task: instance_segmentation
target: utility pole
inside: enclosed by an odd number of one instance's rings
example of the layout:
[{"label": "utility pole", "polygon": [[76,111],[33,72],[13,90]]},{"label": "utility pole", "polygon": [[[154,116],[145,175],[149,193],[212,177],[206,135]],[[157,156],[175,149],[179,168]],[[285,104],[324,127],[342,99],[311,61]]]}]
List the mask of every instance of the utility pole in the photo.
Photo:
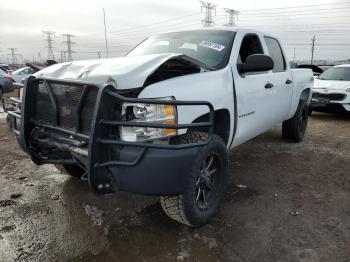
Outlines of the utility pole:
[{"label": "utility pole", "polygon": [[47,42],[48,53],[47,60],[54,60],[54,56],[52,44],[53,40],[52,38],[55,33],[56,32],[50,31],[43,31],[42,29],[43,34],[45,35],[46,39],[45,39]]},{"label": "utility pole", "polygon": [[216,16],[216,5],[215,5],[211,3],[200,0],[201,4],[202,4],[201,9],[202,14],[203,12],[203,8],[205,13],[204,18],[202,21],[203,26],[206,27],[211,27],[215,26],[215,22],[213,20],[213,15],[214,11]]},{"label": "utility pole", "polygon": [[297,61],[296,60],[296,48],[294,48],[293,55],[293,62]]},{"label": "utility pole", "polygon": [[311,48],[311,60],[310,64],[312,65],[313,64],[314,56],[314,51],[316,38],[315,35],[314,35],[312,39]]},{"label": "utility pole", "polygon": [[72,53],[74,53],[74,51],[72,49],[72,44],[76,43],[74,42],[73,41],[72,43],[71,38],[74,37],[73,35],[69,34],[63,34],[64,37],[66,37],[66,41],[62,42],[67,44],[67,52],[66,50],[67,56],[67,61],[71,61],[73,60]]},{"label": "utility pole", "polygon": [[235,21],[238,20],[239,11],[234,10],[232,9],[224,8],[225,13],[225,17],[228,16],[228,22],[223,26],[227,26],[231,27],[236,26],[236,25]]},{"label": "utility pole", "polygon": [[18,55],[19,57],[19,54],[16,54],[16,52],[17,48],[8,48],[8,51],[9,49],[11,53],[7,55],[10,55],[12,60],[13,65],[14,64],[17,64],[18,63],[17,58]]},{"label": "utility pole", "polygon": [[105,10],[103,7],[104,26],[105,40],[106,56],[109,57],[108,49],[107,38],[106,22],[105,15]]}]

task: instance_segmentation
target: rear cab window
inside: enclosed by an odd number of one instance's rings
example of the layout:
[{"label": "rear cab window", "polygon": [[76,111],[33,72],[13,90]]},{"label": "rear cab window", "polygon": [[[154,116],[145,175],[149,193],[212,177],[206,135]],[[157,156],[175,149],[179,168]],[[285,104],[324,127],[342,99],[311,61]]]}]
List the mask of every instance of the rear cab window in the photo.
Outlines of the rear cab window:
[{"label": "rear cab window", "polygon": [[269,55],[272,59],[274,63],[274,67],[272,71],[274,73],[282,72],[286,71],[287,66],[286,63],[280,44],[277,39],[270,37],[266,36],[264,37],[269,54]]}]

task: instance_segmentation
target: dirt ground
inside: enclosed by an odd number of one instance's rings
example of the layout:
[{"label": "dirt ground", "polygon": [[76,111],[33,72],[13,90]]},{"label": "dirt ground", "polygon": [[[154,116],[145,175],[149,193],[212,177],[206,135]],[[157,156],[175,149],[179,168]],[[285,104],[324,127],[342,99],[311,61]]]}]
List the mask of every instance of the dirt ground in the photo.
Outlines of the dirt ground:
[{"label": "dirt ground", "polygon": [[230,153],[230,185],[219,215],[208,225],[198,229],[192,229],[168,219],[163,213],[157,198],[124,193],[102,197],[95,195],[86,182],[62,175],[51,165],[35,166],[20,149],[13,134],[8,129],[4,119],[0,119],[0,261],[276,261],[350,261],[350,117],[316,113],[311,116],[305,140],[300,144],[287,143],[281,139],[280,126],[237,148]]}]

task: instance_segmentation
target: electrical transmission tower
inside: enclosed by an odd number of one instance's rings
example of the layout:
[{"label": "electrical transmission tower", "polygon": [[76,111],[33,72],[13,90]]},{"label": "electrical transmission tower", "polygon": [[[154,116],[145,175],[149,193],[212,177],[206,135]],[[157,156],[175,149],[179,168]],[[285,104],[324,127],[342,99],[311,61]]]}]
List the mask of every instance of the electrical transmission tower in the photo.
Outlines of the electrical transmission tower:
[{"label": "electrical transmission tower", "polygon": [[213,14],[214,12],[216,16],[216,5],[213,4],[208,2],[202,1],[200,1],[202,5],[201,7],[201,11],[203,14],[203,8],[205,13],[204,18],[202,21],[203,26],[206,27],[211,27],[215,26],[215,22],[213,20]]},{"label": "electrical transmission tower", "polygon": [[316,39],[315,34],[312,39],[310,40],[312,40],[311,45],[311,60],[310,64],[312,65],[313,64],[314,56],[315,43]]},{"label": "electrical transmission tower", "polygon": [[235,23],[238,19],[239,11],[238,11],[231,9],[224,8],[225,13],[225,17],[228,17],[228,22],[223,25],[225,26],[227,26],[231,27],[236,26],[236,23]]},{"label": "electrical transmission tower", "polygon": [[67,61],[71,61],[73,60],[72,53],[74,53],[74,51],[72,49],[72,44],[75,44],[75,42],[71,41],[71,38],[75,36],[74,35],[68,34],[63,34],[64,37],[66,37],[66,41],[62,42],[67,44],[67,51],[64,53],[67,53]]},{"label": "electrical transmission tower", "polygon": [[55,32],[49,31],[42,31],[46,38],[45,38],[47,42],[48,53],[47,60],[54,60],[54,56],[52,43],[54,40],[52,39],[54,34],[55,34]]},{"label": "electrical transmission tower", "polygon": [[17,55],[18,56],[20,55],[16,53],[16,50],[18,49],[14,48],[8,48],[8,49],[11,53],[7,55],[10,55],[12,60],[13,65],[14,64],[17,64],[18,63],[17,59]]}]

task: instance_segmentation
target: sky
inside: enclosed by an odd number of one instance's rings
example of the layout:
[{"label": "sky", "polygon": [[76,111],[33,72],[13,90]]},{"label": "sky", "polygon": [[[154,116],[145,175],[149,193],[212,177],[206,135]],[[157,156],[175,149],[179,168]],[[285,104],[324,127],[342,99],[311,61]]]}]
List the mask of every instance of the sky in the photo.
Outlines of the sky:
[{"label": "sky", "polygon": [[[55,59],[61,58],[61,52],[67,49],[64,39],[63,34],[72,34],[74,43],[72,46],[74,59],[86,59],[97,58],[100,52],[102,57],[106,57],[103,18],[103,7],[106,13],[107,36],[110,56],[122,56],[134,46],[149,35],[168,31],[197,28],[202,27],[201,3],[197,0],[178,0],[174,1],[156,0],[143,1],[139,0],[118,1],[106,0],[34,0],[14,0],[8,1],[0,0],[0,60],[11,59],[8,48],[15,48],[18,55],[18,60],[46,60],[48,55],[47,46],[42,30],[54,31],[53,41]],[[333,60],[350,59],[350,18],[348,14],[350,10],[350,0],[289,0],[285,1],[273,0],[256,1],[252,0],[239,1],[225,0],[213,0],[209,2],[216,4],[216,14],[213,18],[216,26],[222,26],[227,20],[223,8],[233,9],[240,12],[237,23],[238,26],[259,29],[275,35],[281,39],[290,60],[306,60],[311,58],[311,37],[316,36],[314,59],[328,59]]]}]

